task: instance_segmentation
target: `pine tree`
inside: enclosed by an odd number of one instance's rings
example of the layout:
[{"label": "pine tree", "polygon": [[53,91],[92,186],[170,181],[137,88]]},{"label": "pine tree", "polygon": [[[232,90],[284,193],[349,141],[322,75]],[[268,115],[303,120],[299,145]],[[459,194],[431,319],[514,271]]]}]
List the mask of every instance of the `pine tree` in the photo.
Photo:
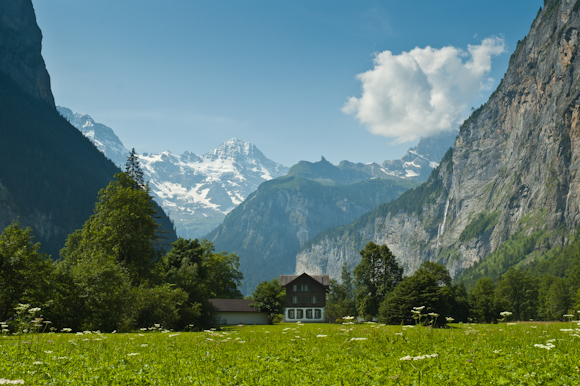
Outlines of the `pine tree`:
[{"label": "pine tree", "polygon": [[136,184],[139,188],[143,190],[147,190],[147,185],[144,180],[143,173],[140,165],[139,158],[134,147],[129,155],[125,166],[125,173],[134,180]]}]

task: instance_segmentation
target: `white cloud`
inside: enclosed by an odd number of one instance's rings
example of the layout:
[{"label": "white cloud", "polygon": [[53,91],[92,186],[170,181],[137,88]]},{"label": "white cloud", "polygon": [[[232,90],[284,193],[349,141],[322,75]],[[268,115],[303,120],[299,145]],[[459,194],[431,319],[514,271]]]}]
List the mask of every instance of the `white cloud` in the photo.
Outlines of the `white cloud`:
[{"label": "white cloud", "polygon": [[356,76],[362,82],[362,94],[361,98],[351,97],[341,110],[348,114],[354,114],[359,121],[367,126],[370,132],[395,139],[398,143],[415,140],[455,128],[459,119],[473,100],[477,98],[482,90],[488,89],[493,81],[487,77],[491,69],[491,58],[504,52],[505,46],[504,39],[497,37],[491,37],[483,40],[480,45],[468,45],[467,52],[451,46],[435,49],[430,47],[418,48],[396,55],[389,51],[378,53],[374,60],[374,68]]}]

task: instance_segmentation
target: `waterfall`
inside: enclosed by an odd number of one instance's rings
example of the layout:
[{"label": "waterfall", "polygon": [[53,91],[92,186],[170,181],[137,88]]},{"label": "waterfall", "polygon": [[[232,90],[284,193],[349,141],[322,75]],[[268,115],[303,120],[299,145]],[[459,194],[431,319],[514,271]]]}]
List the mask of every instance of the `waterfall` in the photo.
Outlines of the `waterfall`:
[{"label": "waterfall", "polygon": [[450,200],[448,197],[446,204],[444,214],[443,221],[441,225],[439,234],[442,235],[444,231],[445,227],[446,219],[449,206],[450,202]]}]

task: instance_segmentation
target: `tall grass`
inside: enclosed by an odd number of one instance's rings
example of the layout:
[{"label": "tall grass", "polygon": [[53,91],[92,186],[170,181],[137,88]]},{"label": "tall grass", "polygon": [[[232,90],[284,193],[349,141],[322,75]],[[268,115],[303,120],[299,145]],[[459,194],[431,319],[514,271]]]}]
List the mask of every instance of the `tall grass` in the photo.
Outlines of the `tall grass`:
[{"label": "tall grass", "polygon": [[432,329],[427,327],[387,326],[375,324],[284,324],[273,326],[250,326],[227,328],[221,331],[186,333],[161,332],[157,329],[129,334],[103,334],[96,332],[5,335],[0,340],[0,383],[17,382],[30,385],[344,385],[580,385],[580,326],[578,322],[562,323],[502,323],[495,325],[452,324],[448,329]]}]

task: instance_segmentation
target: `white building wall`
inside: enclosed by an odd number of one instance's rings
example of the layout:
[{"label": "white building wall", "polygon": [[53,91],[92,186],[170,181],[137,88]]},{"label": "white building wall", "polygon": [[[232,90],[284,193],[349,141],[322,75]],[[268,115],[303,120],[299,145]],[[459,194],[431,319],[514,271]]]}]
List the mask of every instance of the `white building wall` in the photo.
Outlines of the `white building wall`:
[{"label": "white building wall", "polygon": [[266,313],[229,312],[218,312],[217,314],[219,318],[219,323],[226,325],[235,325],[239,324],[250,325],[262,325],[269,323]]}]

